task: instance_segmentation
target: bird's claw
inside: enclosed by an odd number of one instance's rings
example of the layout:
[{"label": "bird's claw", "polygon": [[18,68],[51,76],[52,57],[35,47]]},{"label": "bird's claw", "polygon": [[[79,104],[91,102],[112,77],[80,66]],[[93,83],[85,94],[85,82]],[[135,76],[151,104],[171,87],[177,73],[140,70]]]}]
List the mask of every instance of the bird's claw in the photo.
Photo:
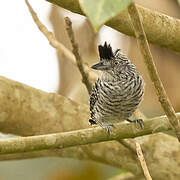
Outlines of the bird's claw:
[{"label": "bird's claw", "polygon": [[102,122],[101,126],[106,128],[108,134],[110,135],[111,134],[111,130],[110,127],[114,127],[114,125],[113,124],[103,123]]},{"label": "bird's claw", "polygon": [[137,119],[136,121],[135,119],[136,127],[138,123],[139,124],[142,130],[143,128],[144,130],[144,123],[142,119]]},{"label": "bird's claw", "polygon": [[144,123],[142,119],[138,119],[134,120],[127,119],[127,121],[131,123],[135,123],[136,124],[136,128],[138,123],[143,130],[144,128]]}]

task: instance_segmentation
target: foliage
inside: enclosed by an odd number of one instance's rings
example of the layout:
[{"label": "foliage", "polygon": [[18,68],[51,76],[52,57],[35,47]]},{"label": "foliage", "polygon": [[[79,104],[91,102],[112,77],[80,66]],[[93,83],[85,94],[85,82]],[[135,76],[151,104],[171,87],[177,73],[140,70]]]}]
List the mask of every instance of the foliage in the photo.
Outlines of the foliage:
[{"label": "foliage", "polygon": [[87,16],[92,24],[93,27],[96,32],[97,32],[101,25],[103,24],[110,19],[115,16],[122,10],[126,8],[131,2],[131,0],[80,0],[80,5],[83,11]]}]

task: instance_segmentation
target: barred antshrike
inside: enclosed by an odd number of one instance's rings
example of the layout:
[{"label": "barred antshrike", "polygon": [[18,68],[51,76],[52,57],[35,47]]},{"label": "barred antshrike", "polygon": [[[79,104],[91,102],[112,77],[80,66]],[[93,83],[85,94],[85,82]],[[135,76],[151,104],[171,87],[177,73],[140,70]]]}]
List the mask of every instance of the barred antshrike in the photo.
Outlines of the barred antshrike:
[{"label": "barred antshrike", "polygon": [[92,66],[93,69],[102,71],[101,75],[93,86],[90,97],[90,109],[91,117],[89,121],[91,125],[96,124],[106,128],[108,133],[110,134],[110,126],[114,126],[114,123],[125,120],[132,122],[139,123],[142,128],[144,127],[142,119],[130,120],[129,118],[137,108],[141,101],[144,93],[144,82],[142,78],[136,68],[124,54],[118,49],[113,52],[111,46],[105,42],[104,46],[100,45],[98,47],[100,59],[100,62]]}]

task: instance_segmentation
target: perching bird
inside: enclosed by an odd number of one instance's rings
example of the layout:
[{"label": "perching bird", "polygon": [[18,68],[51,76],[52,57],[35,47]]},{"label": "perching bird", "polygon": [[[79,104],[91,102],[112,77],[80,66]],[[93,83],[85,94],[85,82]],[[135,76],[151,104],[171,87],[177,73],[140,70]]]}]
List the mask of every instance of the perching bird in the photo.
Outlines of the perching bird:
[{"label": "perching bird", "polygon": [[108,133],[110,134],[110,126],[114,126],[114,122],[115,123],[125,120],[131,122],[139,123],[142,128],[144,127],[142,119],[130,120],[129,118],[137,108],[141,101],[144,93],[144,82],[141,76],[134,65],[130,61],[119,49],[113,52],[111,46],[105,42],[104,46],[100,45],[98,47],[100,59],[100,62],[92,66],[93,69],[102,71],[101,75],[96,82],[93,87],[90,96],[90,113],[91,117],[89,120],[90,125],[97,124],[106,128]]}]

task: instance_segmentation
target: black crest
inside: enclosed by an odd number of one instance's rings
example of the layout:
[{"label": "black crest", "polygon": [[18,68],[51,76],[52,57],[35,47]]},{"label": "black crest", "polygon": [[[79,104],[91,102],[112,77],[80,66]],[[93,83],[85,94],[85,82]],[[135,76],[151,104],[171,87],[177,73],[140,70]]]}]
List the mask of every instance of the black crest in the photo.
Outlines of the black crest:
[{"label": "black crest", "polygon": [[107,45],[106,41],[104,44],[104,46],[100,45],[98,47],[100,59],[110,59],[114,58],[114,54],[113,53],[112,48],[109,43],[109,45]]}]

